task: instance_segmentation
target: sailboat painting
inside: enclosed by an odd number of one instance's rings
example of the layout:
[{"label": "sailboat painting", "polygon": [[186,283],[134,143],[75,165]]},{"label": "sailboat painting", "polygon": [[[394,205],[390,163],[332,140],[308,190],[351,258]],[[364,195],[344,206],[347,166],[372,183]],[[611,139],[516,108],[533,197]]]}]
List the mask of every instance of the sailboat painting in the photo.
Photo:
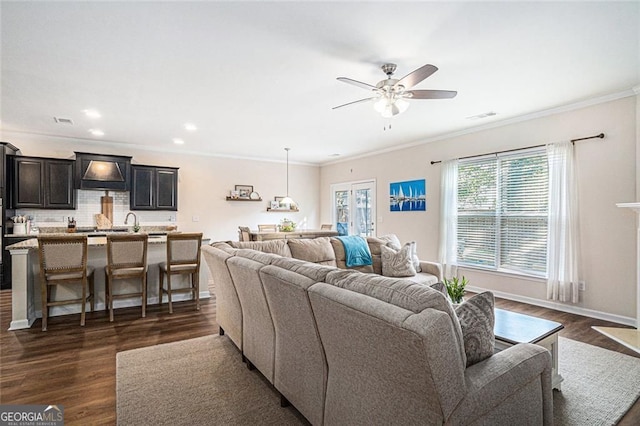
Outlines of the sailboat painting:
[{"label": "sailboat painting", "polygon": [[425,179],[421,179],[417,180],[407,181],[402,182],[390,183],[390,211],[426,211],[426,183]]}]

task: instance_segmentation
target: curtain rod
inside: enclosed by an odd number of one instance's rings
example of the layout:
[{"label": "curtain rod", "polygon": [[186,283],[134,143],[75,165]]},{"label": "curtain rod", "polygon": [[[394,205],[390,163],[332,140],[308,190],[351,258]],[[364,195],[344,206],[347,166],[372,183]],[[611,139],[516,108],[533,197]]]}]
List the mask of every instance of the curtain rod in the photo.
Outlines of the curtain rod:
[{"label": "curtain rod", "polygon": [[[546,146],[547,145],[541,144],[542,145],[537,145],[507,150],[493,152],[491,153],[481,154],[463,157],[458,158],[460,159],[466,159],[483,156],[487,155],[491,155],[503,153],[513,152],[528,149]],[[570,140],[573,143],[579,141],[597,138],[601,139],[605,137],[604,133],[599,133],[601,134],[580,138]],[[440,161],[430,161],[431,165],[440,163],[443,161],[439,160]]]}]

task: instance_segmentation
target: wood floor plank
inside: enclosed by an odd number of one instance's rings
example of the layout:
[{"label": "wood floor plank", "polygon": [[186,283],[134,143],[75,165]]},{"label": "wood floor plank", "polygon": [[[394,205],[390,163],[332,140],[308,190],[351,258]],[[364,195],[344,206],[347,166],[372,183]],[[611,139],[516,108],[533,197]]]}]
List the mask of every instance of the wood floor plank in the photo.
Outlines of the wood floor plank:
[{"label": "wood floor plank", "polygon": [[[115,425],[115,378],[116,370],[115,359],[118,352],[218,333],[215,298],[201,300],[201,311],[196,311],[192,302],[174,303],[174,314],[170,315],[166,306],[148,305],[147,318],[140,318],[140,308],[116,309],[114,322],[110,324],[107,311],[88,313],[85,327],[79,327],[79,314],[50,318],[48,332],[42,332],[39,319],[29,330],[7,331],[11,318],[11,290],[1,290],[0,295],[0,404],[60,404],[64,406],[66,425]],[[496,299],[497,307],[540,317],[559,322],[566,326],[559,335],[633,356],[640,355],[591,329],[592,325],[611,326],[617,325],[608,322],[501,299]],[[638,400],[622,421],[621,425],[640,425],[640,404]]]}]

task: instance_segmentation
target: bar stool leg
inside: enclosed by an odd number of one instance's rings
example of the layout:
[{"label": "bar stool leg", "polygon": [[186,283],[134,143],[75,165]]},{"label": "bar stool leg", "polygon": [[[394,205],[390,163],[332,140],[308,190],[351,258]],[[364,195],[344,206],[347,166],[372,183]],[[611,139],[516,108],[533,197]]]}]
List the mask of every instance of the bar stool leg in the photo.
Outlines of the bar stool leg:
[{"label": "bar stool leg", "polygon": [[41,288],[42,310],[42,331],[46,331],[47,329],[47,325],[48,303],[48,295],[49,297],[48,286],[46,282],[42,284],[41,283]]},{"label": "bar stool leg", "polygon": [[163,295],[164,279],[164,273],[162,269],[162,268],[159,267],[159,299],[158,303],[161,308]]},{"label": "bar stool leg", "polygon": [[195,281],[194,286],[194,296],[196,303],[196,310],[200,310],[199,289],[199,276],[197,273],[193,273],[192,276],[192,281]]},{"label": "bar stool leg", "polygon": [[113,303],[112,286],[111,277],[108,273],[106,279],[106,284],[107,290],[106,288],[107,305],[109,312],[110,322],[114,322],[113,307]]},{"label": "bar stool leg", "polygon": [[171,314],[173,313],[172,304],[171,284],[171,274],[167,273],[167,289],[169,308],[169,313]]},{"label": "bar stool leg", "polygon": [[89,293],[90,301],[90,307],[92,313],[95,309],[95,292],[94,277],[93,272],[89,277],[89,289],[90,295]]},{"label": "bar stool leg", "polygon": [[85,318],[87,290],[88,285],[86,276],[83,278],[82,287],[82,299],[81,314],[81,318],[80,325],[83,326],[85,325]]},{"label": "bar stool leg", "polygon": [[142,318],[146,317],[146,313],[147,295],[147,273],[145,272],[142,277]]}]

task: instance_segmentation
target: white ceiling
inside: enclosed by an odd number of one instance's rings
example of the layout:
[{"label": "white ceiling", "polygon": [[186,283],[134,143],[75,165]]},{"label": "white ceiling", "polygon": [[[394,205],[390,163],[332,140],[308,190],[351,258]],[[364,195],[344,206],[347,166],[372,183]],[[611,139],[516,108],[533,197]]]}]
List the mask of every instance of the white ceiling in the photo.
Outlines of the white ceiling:
[{"label": "white ceiling", "polygon": [[[640,2],[495,2],[173,2],[1,2],[1,130],[74,138],[90,143],[104,143],[148,149],[282,160],[289,146],[291,162],[322,163],[341,158],[407,144],[506,119],[630,89],[640,82]],[[385,62],[398,63],[398,78],[429,62],[440,70],[415,88],[457,90],[459,96],[450,100],[413,100],[408,110],[390,121],[379,116],[367,102],[332,111],[332,107],[369,96],[365,90],[336,81],[340,75],[373,84],[385,77],[378,67]],[[93,107],[103,115],[98,119],[88,119],[81,111]],[[497,116],[476,121],[465,118],[492,110]],[[53,116],[74,119],[74,126],[55,124]],[[192,134],[183,129],[184,122],[194,122],[199,130]],[[89,128],[101,128],[106,134],[100,138],[89,135]],[[182,138],[186,143],[178,148],[171,139]],[[382,130],[391,122],[392,130]]]}]

